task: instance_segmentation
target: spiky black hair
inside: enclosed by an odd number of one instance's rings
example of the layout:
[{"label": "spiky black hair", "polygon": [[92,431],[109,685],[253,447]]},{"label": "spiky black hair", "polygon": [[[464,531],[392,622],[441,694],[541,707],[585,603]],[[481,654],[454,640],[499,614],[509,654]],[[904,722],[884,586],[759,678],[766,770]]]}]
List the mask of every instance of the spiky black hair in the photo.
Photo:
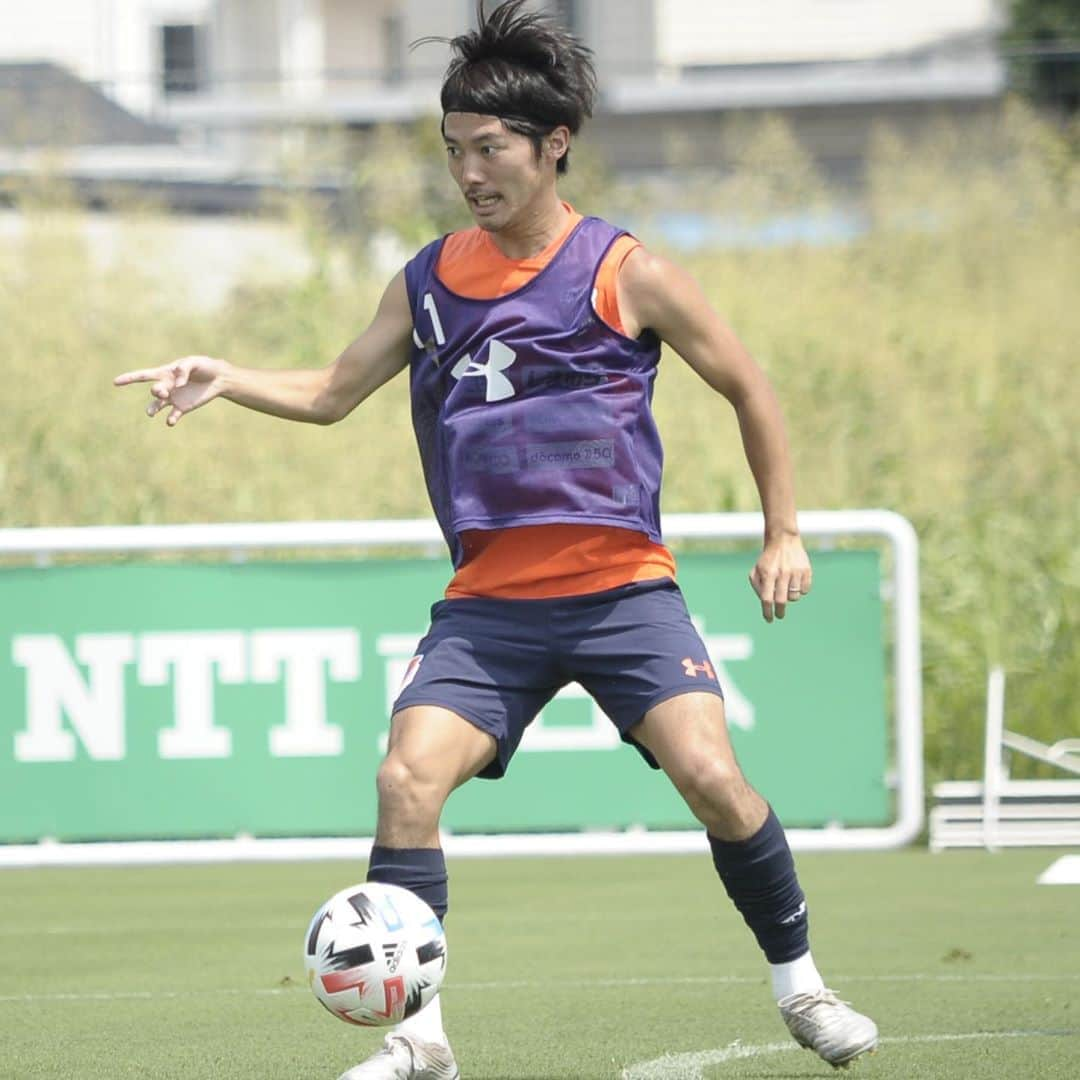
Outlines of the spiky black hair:
[{"label": "spiky black hair", "polygon": [[[505,0],[487,14],[485,0],[478,0],[478,28],[451,39],[422,39],[448,43],[453,54],[441,89],[442,112],[465,112],[499,117],[509,130],[528,136],[539,154],[543,137],[563,124],[575,135],[592,112],[598,88],[591,50],[573,34],[541,15],[526,9],[526,0]],[[568,151],[556,164],[559,174],[568,168]]]}]

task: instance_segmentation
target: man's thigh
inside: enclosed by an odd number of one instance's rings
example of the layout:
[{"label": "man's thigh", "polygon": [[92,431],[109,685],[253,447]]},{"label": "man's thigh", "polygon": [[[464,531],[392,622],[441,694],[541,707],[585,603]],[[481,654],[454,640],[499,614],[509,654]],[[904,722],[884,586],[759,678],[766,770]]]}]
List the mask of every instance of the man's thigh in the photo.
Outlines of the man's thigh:
[{"label": "man's thigh", "polygon": [[387,754],[396,756],[420,783],[432,785],[446,795],[489,765],[497,755],[495,738],[450,709],[433,705],[419,705],[395,711],[391,721]]},{"label": "man's thigh", "polygon": [[495,779],[504,773],[526,727],[565,682],[550,646],[549,618],[551,605],[544,602],[482,599],[443,600],[432,608],[432,626],[418,645],[394,707],[395,715],[422,706],[436,706],[455,714],[495,740],[496,755],[477,775]]},{"label": "man's thigh", "polygon": [[637,747],[655,768],[656,760],[635,738],[632,729],[662,703],[685,694],[708,695],[717,699],[714,713],[722,718],[722,689],[700,635],[691,620],[680,590],[672,581],[662,581],[599,594],[569,607],[557,638],[573,676],[593,696],[626,741]]}]

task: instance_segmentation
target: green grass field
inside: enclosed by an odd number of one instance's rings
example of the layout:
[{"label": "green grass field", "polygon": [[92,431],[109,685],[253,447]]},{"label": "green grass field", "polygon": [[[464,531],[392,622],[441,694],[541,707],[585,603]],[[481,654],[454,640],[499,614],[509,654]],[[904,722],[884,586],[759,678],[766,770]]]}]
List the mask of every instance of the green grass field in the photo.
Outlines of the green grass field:
[{"label": "green grass field", "polygon": [[[0,1076],[5,1080],[128,1078],[330,1080],[368,1053],[381,1037],[337,1022],[318,1006],[305,986],[301,950],[305,925],[320,900],[363,875],[363,867],[341,863],[0,872]],[[692,1078],[825,1076],[833,1070],[790,1042],[771,1002],[763,963],[703,857],[459,860],[451,865],[450,957],[443,1012],[466,1080],[505,1078]],[[1080,886],[1038,886],[1034,879],[1057,855],[1050,851],[930,854],[914,850],[899,853],[801,856],[801,876],[810,898],[815,954],[830,984],[880,1022],[882,1051],[858,1064],[857,1076],[887,1079],[1077,1078],[1080,1061]]]}]

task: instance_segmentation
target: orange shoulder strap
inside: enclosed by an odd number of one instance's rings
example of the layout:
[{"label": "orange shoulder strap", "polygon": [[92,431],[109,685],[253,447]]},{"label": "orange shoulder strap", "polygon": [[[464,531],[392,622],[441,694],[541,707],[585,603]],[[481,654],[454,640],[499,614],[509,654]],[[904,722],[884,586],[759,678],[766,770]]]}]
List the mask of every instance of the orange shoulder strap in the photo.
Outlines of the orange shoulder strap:
[{"label": "orange shoulder strap", "polygon": [[617,278],[623,264],[630,253],[641,245],[640,241],[629,235],[623,235],[614,242],[605,257],[597,273],[593,303],[597,315],[610,327],[620,333],[624,332],[618,305],[617,290]]}]

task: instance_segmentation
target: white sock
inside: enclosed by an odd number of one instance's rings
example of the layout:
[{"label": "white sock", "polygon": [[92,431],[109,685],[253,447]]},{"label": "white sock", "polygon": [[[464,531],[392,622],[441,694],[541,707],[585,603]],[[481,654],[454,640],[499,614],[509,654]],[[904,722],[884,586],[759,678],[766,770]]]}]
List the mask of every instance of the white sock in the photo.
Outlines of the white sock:
[{"label": "white sock", "polygon": [[770,965],[773,994],[777,1002],[791,994],[810,993],[826,988],[811,955],[809,951],[802,956],[791,962]]},{"label": "white sock", "polygon": [[415,1014],[399,1023],[393,1030],[415,1036],[424,1041],[446,1043],[447,1039],[443,1028],[440,997],[438,994],[424,1007]]}]

